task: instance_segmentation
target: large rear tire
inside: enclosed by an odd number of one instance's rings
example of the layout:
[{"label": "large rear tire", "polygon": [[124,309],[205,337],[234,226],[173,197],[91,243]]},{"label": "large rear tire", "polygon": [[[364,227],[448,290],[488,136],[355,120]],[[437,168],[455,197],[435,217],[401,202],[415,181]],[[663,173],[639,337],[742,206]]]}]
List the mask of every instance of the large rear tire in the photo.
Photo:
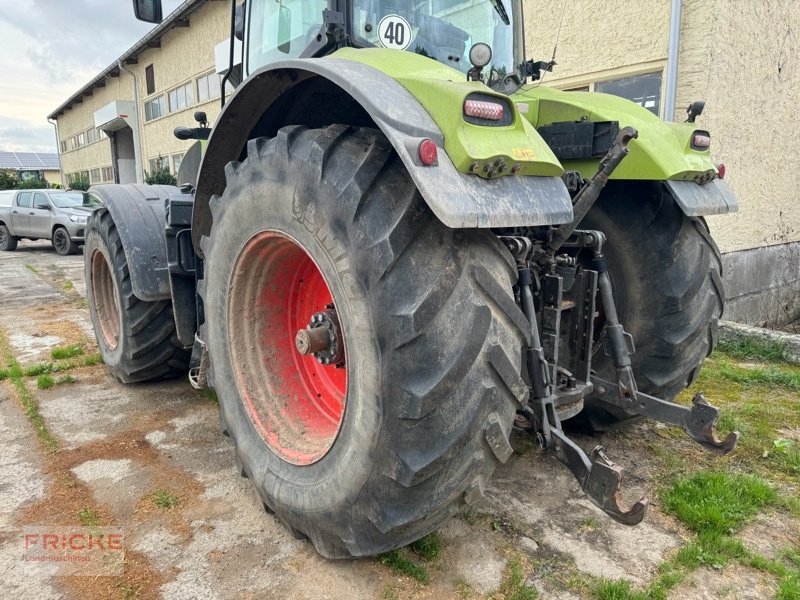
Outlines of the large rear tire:
[{"label": "large rear tire", "polygon": [[[219,396],[223,425],[234,442],[241,471],[251,478],[266,508],[297,534],[309,537],[319,552],[329,558],[372,555],[405,545],[435,529],[465,504],[478,499],[494,467],[512,454],[508,440],[516,410],[527,401],[527,388],[521,377],[521,349],[526,341],[525,319],[511,295],[517,272],[508,252],[489,231],[447,229],[429,210],[393,148],[378,131],[335,126],[314,130],[294,126],[281,129],[276,138],[249,141],[246,161],[226,167],[227,187],[223,196],[212,199],[213,228],[201,244],[206,258],[205,276],[199,287],[206,319],[203,330],[211,360],[210,378]],[[313,356],[300,356],[294,344],[295,329],[327,306],[335,306],[344,346],[344,370],[316,365]]]},{"label": "large rear tire", "polygon": [[[634,336],[636,351],[631,357],[633,370],[639,388],[646,393],[671,401],[696,378],[705,358],[715,347],[718,337],[718,322],[722,314],[725,299],[721,276],[722,265],[719,251],[702,219],[686,216],[662,186],[637,182],[611,182],[609,191],[580,224],[580,228],[602,230],[607,236],[605,251],[621,323]],[[591,398],[584,412],[595,430],[604,430],[635,418],[634,414]],[[594,369],[604,378],[614,381],[616,376],[612,362],[599,343],[593,358]]]},{"label": "large rear tire", "polygon": [[188,372],[189,354],[177,339],[171,301],[141,301],[133,292],[127,260],[116,225],[107,209],[100,209],[90,216],[87,225],[84,252],[85,277],[91,318],[102,358],[112,374],[123,383],[131,383],[178,377]]}]

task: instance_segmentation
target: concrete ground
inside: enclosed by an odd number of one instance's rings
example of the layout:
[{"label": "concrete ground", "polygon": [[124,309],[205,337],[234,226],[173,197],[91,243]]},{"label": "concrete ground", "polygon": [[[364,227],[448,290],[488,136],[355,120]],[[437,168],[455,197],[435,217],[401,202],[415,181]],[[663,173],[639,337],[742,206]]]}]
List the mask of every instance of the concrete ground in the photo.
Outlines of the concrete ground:
[{"label": "concrete ground", "polygon": [[[482,598],[508,585],[510,564],[523,565],[524,586],[535,587],[543,599],[576,599],[574,580],[594,576],[629,579],[634,585],[649,582],[658,564],[687,538],[683,526],[653,506],[643,524],[632,528],[614,523],[584,497],[574,479],[555,459],[541,453],[529,439],[515,438],[516,453],[495,475],[482,503],[474,513],[452,519],[439,533],[442,554],[427,565],[431,579],[426,585],[393,570],[379,558],[332,562],[318,556],[309,542],[295,540],[275,518],[265,513],[246,479],[238,477],[230,441],[219,432],[217,404],[182,381],[122,386],[100,365],[72,369],[76,382],[39,390],[34,377],[24,381],[59,449],[52,453],[40,442],[10,381],[0,382],[0,596],[7,598],[75,598],[83,596],[122,598],[438,598]],[[59,257],[46,242],[23,242],[16,252],[0,252],[0,325],[18,362],[24,366],[50,360],[52,347],[84,343],[87,355],[97,351],[86,306],[82,256]],[[117,578],[57,577],[45,569],[21,563],[19,533],[24,525],[76,525],[79,513],[89,510],[98,513],[101,522],[125,528],[125,575]],[[648,423],[628,432],[577,440],[586,450],[601,442],[611,456],[627,467],[630,500],[643,493],[655,498],[652,447],[668,438],[659,427]],[[156,490],[165,490],[178,499],[175,508],[161,508],[153,501]],[[688,581],[674,597],[686,600],[709,597]]]}]

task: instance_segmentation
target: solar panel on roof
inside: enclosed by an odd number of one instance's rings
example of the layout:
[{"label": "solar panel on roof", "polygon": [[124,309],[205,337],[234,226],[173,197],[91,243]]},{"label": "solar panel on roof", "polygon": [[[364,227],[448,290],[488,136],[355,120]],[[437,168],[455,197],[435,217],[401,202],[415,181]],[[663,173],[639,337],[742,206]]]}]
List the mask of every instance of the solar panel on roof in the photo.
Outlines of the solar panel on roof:
[{"label": "solar panel on roof", "polygon": [[27,170],[57,170],[60,168],[57,154],[53,153],[17,152],[6,152],[0,151],[0,169]]}]

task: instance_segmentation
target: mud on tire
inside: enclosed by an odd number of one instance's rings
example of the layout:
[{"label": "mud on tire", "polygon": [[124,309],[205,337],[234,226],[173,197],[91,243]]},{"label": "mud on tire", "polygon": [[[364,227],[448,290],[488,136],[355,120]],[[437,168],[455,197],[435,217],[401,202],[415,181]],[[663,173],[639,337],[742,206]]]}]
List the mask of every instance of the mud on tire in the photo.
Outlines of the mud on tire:
[{"label": "mud on tire", "polygon": [[[493,235],[484,231],[447,229],[431,213],[393,149],[378,131],[335,126],[314,130],[296,126],[281,129],[276,138],[250,140],[245,162],[228,164],[226,193],[212,199],[213,228],[201,244],[206,260],[205,277],[199,284],[206,320],[202,332],[209,345],[212,383],[220,399],[223,427],[232,439],[241,472],[250,477],[264,504],[297,535],[309,537],[319,552],[329,558],[372,555],[407,544],[438,527],[462,506],[479,498],[493,469],[513,453],[508,441],[516,409],[527,403],[527,388],[520,376],[521,348],[527,341],[526,322],[511,293],[517,272],[510,256]],[[292,238],[310,255],[329,284],[346,340],[348,380],[346,406],[337,439],[323,457],[300,467],[280,458],[259,435],[244,407],[229,348],[229,285],[238,256],[250,239],[267,229]]]},{"label": "mud on tire", "polygon": [[84,251],[85,276],[91,318],[102,358],[113,375],[124,384],[183,376],[188,371],[189,355],[177,339],[171,301],[167,300],[153,302],[140,300],[133,292],[127,261],[116,225],[107,209],[100,209],[91,215],[87,224]]},{"label": "mud on tire", "polygon": [[[621,322],[634,337],[636,350],[630,359],[639,389],[649,394],[671,401],[696,378],[705,358],[715,348],[718,337],[718,322],[722,314],[725,299],[722,281],[722,266],[720,253],[703,219],[686,216],[661,185],[655,186],[648,182],[611,182],[607,193],[581,223],[580,228],[602,230],[608,238],[604,248]],[[585,414],[594,429],[603,430],[634,417],[631,413],[595,400],[587,400]],[[615,380],[616,376],[611,360],[598,344],[593,359],[594,369],[608,380]]]}]

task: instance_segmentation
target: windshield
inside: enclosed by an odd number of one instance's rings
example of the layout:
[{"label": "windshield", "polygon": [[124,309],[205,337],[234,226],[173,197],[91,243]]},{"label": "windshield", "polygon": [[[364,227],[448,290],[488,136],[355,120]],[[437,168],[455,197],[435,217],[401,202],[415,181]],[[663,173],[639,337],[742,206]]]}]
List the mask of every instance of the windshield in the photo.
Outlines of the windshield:
[{"label": "windshield", "polygon": [[518,85],[522,82],[520,71],[523,59],[521,19],[517,0],[467,0],[355,0],[353,20],[356,41],[362,44],[404,50],[427,56],[457,69],[466,74],[471,68],[468,57],[469,50],[475,43],[484,42],[492,48],[492,62],[483,71],[483,81],[492,88],[501,89]]},{"label": "windshield", "polygon": [[96,208],[103,206],[102,202],[96,197],[90,194],[83,192],[66,192],[62,193],[50,193],[51,202],[58,208],[69,208],[73,207]]}]

